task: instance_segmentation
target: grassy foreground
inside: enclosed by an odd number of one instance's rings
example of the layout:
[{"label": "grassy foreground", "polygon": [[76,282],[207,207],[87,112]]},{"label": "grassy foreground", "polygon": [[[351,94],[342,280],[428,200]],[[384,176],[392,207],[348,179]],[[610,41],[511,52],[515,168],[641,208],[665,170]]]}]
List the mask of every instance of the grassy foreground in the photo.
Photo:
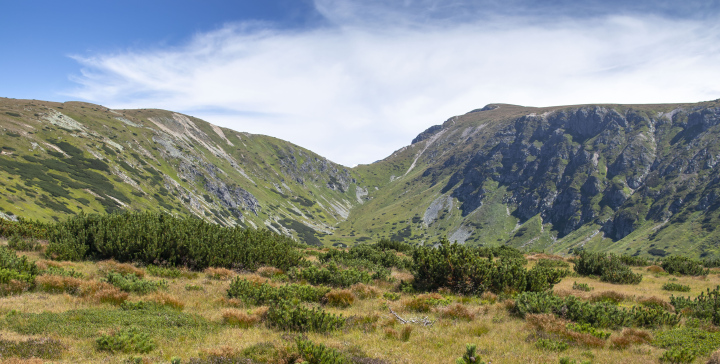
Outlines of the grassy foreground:
[{"label": "grassy foreground", "polygon": [[[0,269],[0,356],[3,362],[20,363],[302,363],[596,363],[719,362],[711,356],[720,346],[716,315],[719,308],[717,298],[704,318],[699,309],[671,305],[670,295],[695,297],[718,286],[720,271],[714,268],[684,275],[682,270],[672,276],[656,265],[629,268],[642,278],[639,284],[616,284],[605,282],[607,275],[583,276],[573,272],[573,263],[568,258],[539,254],[518,257],[529,273],[537,266],[545,266],[568,273],[547,291],[557,300],[577,297],[580,307],[595,307],[591,317],[574,315],[572,299],[554,311],[531,299],[548,294],[539,289],[526,289],[494,291],[488,286],[482,294],[458,294],[458,284],[426,289],[436,282],[425,277],[425,288],[417,282],[421,256],[404,250],[402,244],[383,251],[355,250],[352,256],[347,251],[293,247],[302,259],[299,265],[285,269],[269,266],[231,269],[216,267],[190,269],[87,258],[72,261],[48,259],[48,241],[14,237],[0,240],[1,260],[7,268]],[[669,322],[635,320],[618,323],[598,319],[605,312],[629,312],[634,308],[644,313],[661,313]]]}]

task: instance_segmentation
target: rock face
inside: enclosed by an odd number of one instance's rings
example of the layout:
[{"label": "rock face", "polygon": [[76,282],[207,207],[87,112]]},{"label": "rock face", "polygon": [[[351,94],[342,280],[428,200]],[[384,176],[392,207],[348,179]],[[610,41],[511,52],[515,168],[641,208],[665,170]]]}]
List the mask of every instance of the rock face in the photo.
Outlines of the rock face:
[{"label": "rock face", "polygon": [[[540,115],[532,114],[516,118],[499,128],[488,142],[458,163],[462,168],[453,174],[444,188],[460,201],[463,215],[468,215],[480,206],[487,193],[482,187],[492,180],[508,188],[507,202],[518,207],[514,213],[522,222],[538,214],[558,231],[558,237],[562,237],[591,222],[602,225],[605,234],[617,240],[629,235],[638,223],[647,219],[664,220],[688,204],[697,209],[711,206],[716,200],[717,177],[720,173],[717,167],[719,151],[715,139],[720,118],[720,108],[677,109],[665,116],[631,109],[621,111],[602,106],[589,106],[561,110]],[[686,195],[697,196],[688,200]]]}]

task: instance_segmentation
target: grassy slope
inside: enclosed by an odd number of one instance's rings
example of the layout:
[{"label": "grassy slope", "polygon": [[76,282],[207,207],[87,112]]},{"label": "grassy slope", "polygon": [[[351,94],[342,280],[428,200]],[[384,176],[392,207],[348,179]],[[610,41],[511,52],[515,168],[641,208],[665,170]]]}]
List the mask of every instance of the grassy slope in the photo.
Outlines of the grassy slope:
[{"label": "grassy slope", "polygon": [[[2,161],[19,162],[34,168],[40,163],[30,163],[22,157],[67,160],[49,154],[61,141],[81,149],[81,157],[87,160],[102,160],[109,167],[106,171],[81,167],[78,173],[100,173],[109,184],[109,190],[88,191],[72,184],[78,181],[79,176],[55,170],[45,170],[71,183],[63,182],[54,177],[40,176],[52,185],[47,188],[38,187],[39,178],[12,171],[0,171],[0,192],[4,197],[0,203],[0,209],[6,213],[33,219],[47,220],[64,218],[67,214],[105,212],[119,207],[107,197],[115,193],[128,208],[143,210],[163,210],[177,214],[193,214],[225,225],[240,224],[268,228],[296,235],[298,226],[311,236],[317,233],[306,226],[313,226],[318,231],[331,232],[333,227],[356,202],[354,184],[343,191],[326,187],[329,179],[342,175],[352,177],[345,169],[305,149],[272,137],[242,133],[220,128],[224,138],[209,124],[198,119],[189,118],[196,129],[190,133],[167,111],[149,109],[133,110],[110,110],[101,106],[77,102],[59,103],[24,100],[0,99],[0,122],[5,130],[0,138],[3,149]],[[220,203],[219,197],[208,193],[204,185],[207,179],[242,188],[251,193],[261,203],[257,216],[249,210],[240,210],[245,218],[238,220],[235,214]],[[82,125],[77,130],[65,124],[53,125],[47,119],[58,112]],[[184,179],[179,166],[182,162],[195,167],[202,174],[193,180]],[[166,144],[180,154],[172,156]],[[150,119],[161,122],[160,127]],[[207,165],[215,166],[209,172]],[[315,204],[304,203],[309,200]]]}]

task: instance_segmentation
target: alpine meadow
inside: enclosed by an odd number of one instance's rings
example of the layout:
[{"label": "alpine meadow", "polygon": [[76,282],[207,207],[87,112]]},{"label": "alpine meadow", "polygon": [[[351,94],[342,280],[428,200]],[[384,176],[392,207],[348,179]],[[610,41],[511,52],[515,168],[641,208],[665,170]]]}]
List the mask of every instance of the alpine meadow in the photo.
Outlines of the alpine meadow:
[{"label": "alpine meadow", "polygon": [[0,98],[0,361],[11,363],[367,363],[720,363],[720,100],[694,103],[633,105],[607,104],[542,107],[490,104],[431,127],[385,159],[349,168],[285,140],[223,128],[182,113],[156,109],[113,109],[85,102],[57,102]]}]

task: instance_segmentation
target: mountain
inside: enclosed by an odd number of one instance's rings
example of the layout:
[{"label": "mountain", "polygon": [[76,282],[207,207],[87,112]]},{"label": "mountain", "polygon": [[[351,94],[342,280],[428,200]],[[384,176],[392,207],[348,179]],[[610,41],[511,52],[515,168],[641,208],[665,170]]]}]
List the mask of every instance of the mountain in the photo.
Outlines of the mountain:
[{"label": "mountain", "polygon": [[3,213],[6,217],[19,216],[48,220],[80,212],[110,212],[122,208],[163,210],[176,214],[190,214],[225,225],[264,227],[314,245],[349,245],[384,237],[416,243],[435,242],[441,235],[460,243],[490,245],[506,244],[523,249],[563,253],[575,248],[660,256],[675,252],[697,256],[720,255],[720,172],[720,100],[691,104],[631,105],[589,105],[536,108],[496,103],[452,118],[419,134],[412,142],[381,161],[352,168],[343,167],[296,145],[270,137],[237,132],[188,116],[164,110],[112,110],[97,105],[75,102],[57,103],[28,100],[0,99],[0,123],[3,129],[0,174]]},{"label": "mountain", "polygon": [[42,220],[61,219],[69,214],[111,212],[121,209],[140,209],[161,210],[180,215],[194,215],[220,224],[266,228],[295,237],[310,244],[321,245],[318,236],[332,233],[335,225],[346,218],[350,210],[358,203],[355,180],[350,170],[296,145],[271,137],[237,132],[219,127],[186,115],[154,109],[128,110],[112,110],[98,105],[76,102],[59,103],[30,100],[0,99],[0,123],[2,127],[0,174],[2,200],[0,206],[5,217],[18,216]]}]

